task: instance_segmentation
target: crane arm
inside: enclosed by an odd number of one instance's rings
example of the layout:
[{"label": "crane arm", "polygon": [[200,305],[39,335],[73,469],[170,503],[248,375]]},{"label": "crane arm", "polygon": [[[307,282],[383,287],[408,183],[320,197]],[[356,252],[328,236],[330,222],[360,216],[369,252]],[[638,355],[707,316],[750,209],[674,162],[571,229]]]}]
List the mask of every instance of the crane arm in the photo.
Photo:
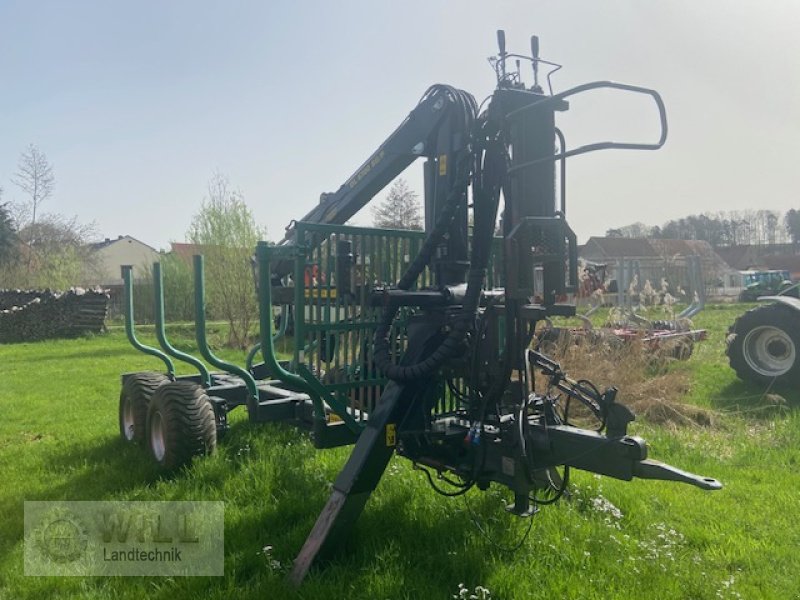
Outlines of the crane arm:
[{"label": "crane arm", "polygon": [[[424,157],[435,161],[441,155],[456,151],[466,145],[476,110],[474,98],[467,93],[448,86],[437,84],[428,89],[418,104],[395,130],[381,145],[347,180],[336,192],[322,194],[319,204],[300,220],[307,222],[329,224],[343,224],[352,217],[389,183],[419,157]],[[281,277],[287,273],[288,264],[280,262],[274,265],[273,276]],[[290,225],[284,238],[278,245],[291,244],[295,238],[294,228]]]}]

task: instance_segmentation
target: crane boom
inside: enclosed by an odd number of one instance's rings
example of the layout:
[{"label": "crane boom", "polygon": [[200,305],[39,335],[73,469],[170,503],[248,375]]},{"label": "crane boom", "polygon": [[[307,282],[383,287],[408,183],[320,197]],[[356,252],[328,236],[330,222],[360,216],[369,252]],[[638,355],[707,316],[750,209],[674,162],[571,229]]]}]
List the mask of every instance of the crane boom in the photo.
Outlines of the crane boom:
[{"label": "crane boom", "polygon": [[[425,157],[426,163],[425,207],[432,207],[434,212],[426,221],[435,218],[435,208],[440,205],[454,182],[454,169],[448,169],[448,158],[463,148],[468,142],[470,128],[476,116],[477,108],[474,98],[469,93],[438,83],[427,90],[418,104],[395,130],[367,160],[334,193],[323,193],[318,204],[300,221],[325,224],[343,224],[351,218],[396,177],[418,158]],[[449,255],[455,260],[465,261],[467,257],[465,212],[462,219],[454,227]],[[289,273],[289,262],[281,261],[273,266],[273,278],[279,278]],[[290,225],[279,246],[295,242],[294,228]]]}]

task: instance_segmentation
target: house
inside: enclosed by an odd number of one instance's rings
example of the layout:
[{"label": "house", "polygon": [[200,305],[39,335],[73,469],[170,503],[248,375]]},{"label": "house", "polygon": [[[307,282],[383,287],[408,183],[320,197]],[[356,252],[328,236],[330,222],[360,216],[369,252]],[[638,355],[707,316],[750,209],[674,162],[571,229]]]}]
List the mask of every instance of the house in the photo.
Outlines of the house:
[{"label": "house", "polygon": [[200,244],[177,242],[171,242],[171,253],[183,260],[188,264],[191,265],[193,260],[193,256],[204,254],[204,250],[206,247]]},{"label": "house", "polygon": [[619,277],[617,271],[624,260],[627,270],[633,270],[638,275],[641,286],[648,279],[653,286],[658,286],[662,278],[667,280],[673,289],[679,286],[686,290],[691,288],[688,264],[690,257],[696,257],[699,261],[707,295],[735,297],[739,292],[741,284],[737,271],[729,266],[715,251],[708,242],[695,240],[658,239],[604,237],[591,237],[579,250],[579,256],[583,259],[591,262],[604,264],[608,266],[606,273],[609,279],[630,280],[630,274]]},{"label": "house", "polygon": [[134,265],[134,278],[139,279],[143,278],[147,268],[160,259],[160,253],[152,247],[130,236],[121,235],[116,238],[107,238],[103,241],[90,244],[91,254],[91,268],[84,281],[84,285],[98,285],[105,288],[121,288],[122,284],[121,265]]},{"label": "house", "polygon": [[731,268],[738,270],[788,270],[793,281],[800,281],[800,245],[784,244],[772,244],[770,245],[744,245],[727,247],[718,249],[719,254]]}]

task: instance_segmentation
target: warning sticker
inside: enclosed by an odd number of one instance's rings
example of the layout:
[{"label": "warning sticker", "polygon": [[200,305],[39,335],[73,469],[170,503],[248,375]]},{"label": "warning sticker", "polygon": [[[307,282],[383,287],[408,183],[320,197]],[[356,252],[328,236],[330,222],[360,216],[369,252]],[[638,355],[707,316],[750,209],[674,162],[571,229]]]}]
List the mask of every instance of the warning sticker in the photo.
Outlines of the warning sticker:
[{"label": "warning sticker", "polygon": [[396,428],[395,424],[386,424],[386,446],[391,447],[395,446],[396,442]]}]

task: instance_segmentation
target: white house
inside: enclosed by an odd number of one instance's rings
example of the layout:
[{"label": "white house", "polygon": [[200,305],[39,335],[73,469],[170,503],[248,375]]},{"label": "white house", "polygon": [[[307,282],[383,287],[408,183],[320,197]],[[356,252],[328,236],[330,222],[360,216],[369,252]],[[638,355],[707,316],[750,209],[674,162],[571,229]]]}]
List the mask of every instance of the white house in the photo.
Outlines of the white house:
[{"label": "white house", "polygon": [[160,259],[160,253],[150,246],[130,236],[119,235],[116,239],[107,238],[103,241],[95,243],[90,245],[92,252],[92,273],[87,275],[87,279],[84,283],[88,285],[97,285],[109,288],[122,286],[121,265],[134,265],[134,278],[142,278],[145,269]]}]

